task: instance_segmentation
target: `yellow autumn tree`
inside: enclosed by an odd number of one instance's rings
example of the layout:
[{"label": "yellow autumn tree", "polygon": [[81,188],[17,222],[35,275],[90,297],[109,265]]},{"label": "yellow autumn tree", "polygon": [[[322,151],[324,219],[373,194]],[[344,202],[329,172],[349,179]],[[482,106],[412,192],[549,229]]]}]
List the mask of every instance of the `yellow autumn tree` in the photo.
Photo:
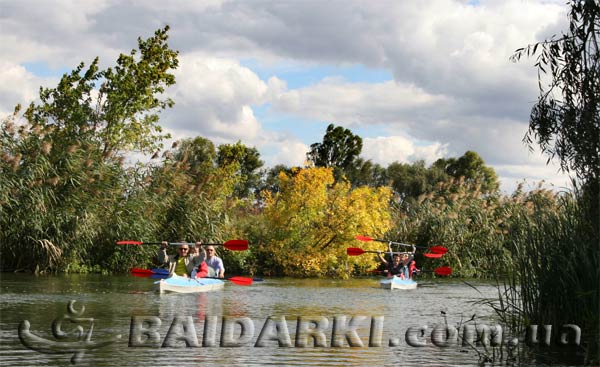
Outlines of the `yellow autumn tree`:
[{"label": "yellow autumn tree", "polygon": [[262,215],[264,232],[257,247],[258,257],[269,258],[265,263],[272,267],[271,272],[289,276],[335,276],[348,277],[354,270],[372,268],[377,264],[374,257],[369,255],[350,257],[346,254],[346,247],[356,247],[358,243],[354,238],[358,234],[380,235],[390,228],[390,212],[389,203],[392,191],[386,187],[374,188],[364,187],[352,189],[348,182],[334,182],[333,171],[329,168],[309,167],[295,170],[289,175],[283,172],[279,176],[279,191],[275,193],[264,192],[265,205]]}]

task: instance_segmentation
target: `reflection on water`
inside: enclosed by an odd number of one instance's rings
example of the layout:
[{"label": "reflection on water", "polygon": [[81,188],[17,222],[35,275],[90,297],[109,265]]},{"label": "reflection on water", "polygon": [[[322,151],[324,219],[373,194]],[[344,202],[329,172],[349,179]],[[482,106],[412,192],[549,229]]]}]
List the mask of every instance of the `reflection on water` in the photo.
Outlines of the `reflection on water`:
[{"label": "reflection on water", "polygon": [[[478,319],[491,324],[490,310],[482,306],[475,306],[471,303],[483,297],[495,297],[496,287],[484,284],[477,285],[477,291],[457,280],[424,280],[416,291],[392,291],[379,289],[376,278],[342,280],[268,279],[246,288],[228,283],[224,290],[197,294],[162,294],[152,293],[152,279],[120,276],[79,275],[40,277],[2,273],[0,315],[0,357],[3,366],[44,365],[69,365],[70,355],[44,354],[25,348],[18,339],[17,330],[20,321],[29,320],[33,334],[52,340],[51,326],[53,321],[64,314],[69,300],[76,300],[78,305],[85,305],[85,316],[94,318],[93,340],[109,339],[116,334],[122,334],[124,340],[104,348],[87,352],[78,365],[103,366],[124,365],[184,366],[188,365],[219,366],[233,364],[257,366],[324,366],[469,365],[477,364],[478,353],[458,345],[441,349],[429,341],[431,329],[446,322],[455,325],[476,315]],[[171,347],[132,347],[128,345],[131,322],[133,316],[161,319],[158,331],[162,344],[171,327],[184,334],[191,332],[180,325],[171,325],[178,316],[191,317],[200,347],[187,349],[184,336],[179,336]],[[300,316],[304,320],[326,319],[329,327],[322,333],[327,341],[327,347],[313,347],[313,338],[309,337],[307,347],[280,347],[277,335],[287,329],[293,346]],[[242,346],[224,348],[218,346],[224,317],[228,320],[250,320],[254,326],[254,337]],[[333,323],[344,315],[348,323],[353,316],[366,316],[356,329],[364,347],[349,347],[345,334],[340,335],[343,347],[332,347]],[[427,326],[424,348],[407,345],[405,334],[408,329]],[[216,320],[216,347],[201,346],[208,319]],[[381,335],[370,335],[371,319],[381,320]],[[283,330],[267,325],[268,318],[286,321]],[[272,335],[262,339],[262,347],[254,346],[265,327]],[[369,341],[378,337],[382,340],[379,347],[369,347]],[[242,334],[241,325],[234,324],[234,337]]]}]

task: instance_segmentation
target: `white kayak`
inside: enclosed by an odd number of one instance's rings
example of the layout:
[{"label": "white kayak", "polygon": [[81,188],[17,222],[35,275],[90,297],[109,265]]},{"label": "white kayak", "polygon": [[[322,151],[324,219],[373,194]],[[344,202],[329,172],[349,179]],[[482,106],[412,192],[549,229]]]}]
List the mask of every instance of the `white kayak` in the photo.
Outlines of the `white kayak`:
[{"label": "white kayak", "polygon": [[224,281],[219,279],[207,278],[188,278],[174,275],[168,278],[159,280],[154,283],[155,290],[161,293],[166,292],[189,293],[193,293],[204,292],[223,289],[224,287]]},{"label": "white kayak", "polygon": [[384,289],[395,289],[408,290],[417,288],[417,282],[411,279],[403,279],[394,275],[393,277],[382,279],[380,282],[380,287]]}]

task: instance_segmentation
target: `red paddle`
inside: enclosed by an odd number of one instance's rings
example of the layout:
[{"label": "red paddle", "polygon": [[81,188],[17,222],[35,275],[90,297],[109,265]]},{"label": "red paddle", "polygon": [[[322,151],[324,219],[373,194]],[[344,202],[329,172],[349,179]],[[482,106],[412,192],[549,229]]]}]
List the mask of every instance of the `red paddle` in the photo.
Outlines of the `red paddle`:
[{"label": "red paddle", "polygon": [[137,276],[149,276],[155,274],[155,272],[151,270],[147,269],[137,268],[132,268],[130,272],[131,272],[132,275]]},{"label": "red paddle", "polygon": [[377,253],[377,251],[366,251],[360,248],[347,248],[347,254],[350,256],[356,256],[361,255],[365,253]]},{"label": "red paddle", "polygon": [[448,252],[448,249],[444,247],[438,246],[433,246],[428,249],[433,253],[440,254],[444,254]]},{"label": "red paddle", "polygon": [[[381,239],[372,238],[367,236],[357,235],[355,238],[360,241],[367,242],[374,241],[387,243],[390,242],[397,244],[405,245],[407,244],[402,244],[397,242],[389,241]],[[433,253],[435,253],[444,254],[448,252],[448,249],[444,247],[440,246],[433,246],[428,249]],[[421,248],[426,248],[428,247],[422,246],[416,246],[414,247]]]},{"label": "red paddle", "polygon": [[[166,278],[168,275],[168,270],[164,269],[153,269],[131,268],[131,274],[135,276],[142,277],[149,277],[155,275]],[[219,279],[229,281],[237,285],[244,286],[248,286],[253,283],[253,279],[244,277],[236,276],[231,277],[227,278],[209,277],[205,277],[211,279]],[[201,277],[197,279],[202,279]]]},{"label": "red paddle", "polygon": [[[234,240],[229,240],[223,243],[204,243],[201,245],[222,246],[233,251],[243,251],[248,249],[248,241],[240,239],[232,239]],[[152,245],[161,244],[161,242],[145,242],[129,240],[124,240],[116,242],[117,245],[146,245],[150,244]],[[193,247],[194,243],[178,242],[168,242],[169,245],[177,246],[186,244]]]},{"label": "red paddle", "polygon": [[225,278],[211,277],[207,277],[205,278],[214,279],[219,279],[229,281],[237,285],[244,286],[248,286],[252,285],[254,279],[250,278],[237,276],[232,276],[234,277]]},{"label": "red paddle", "polygon": [[[452,274],[452,269],[449,267],[445,266],[443,267],[439,267],[433,270],[434,273],[438,275],[444,276],[448,276]],[[430,272],[432,271],[426,270],[421,270],[421,272]]]},{"label": "red paddle", "polygon": [[[421,272],[433,272],[438,275],[443,276],[447,276],[452,274],[452,269],[449,267],[439,267],[433,270],[421,270]],[[384,273],[384,271],[378,270],[374,270],[370,272],[377,273]]]},{"label": "red paddle", "polygon": [[[365,253],[377,253],[377,251],[367,251],[360,248],[347,248],[347,254],[350,256],[357,256],[361,255]],[[428,258],[440,258],[444,255],[441,253],[425,253],[422,255]],[[381,254],[385,253],[387,252],[381,251],[380,252]]]}]

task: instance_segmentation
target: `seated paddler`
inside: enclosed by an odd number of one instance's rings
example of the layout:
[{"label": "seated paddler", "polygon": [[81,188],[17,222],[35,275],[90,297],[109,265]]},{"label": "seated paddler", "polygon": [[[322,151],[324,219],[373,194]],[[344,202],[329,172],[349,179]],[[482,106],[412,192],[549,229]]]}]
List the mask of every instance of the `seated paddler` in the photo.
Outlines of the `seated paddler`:
[{"label": "seated paddler", "polygon": [[159,250],[157,258],[159,265],[167,265],[169,270],[170,275],[176,274],[177,276],[198,278],[205,277],[208,273],[208,269],[205,263],[206,253],[199,245],[200,249],[201,250],[192,252],[191,253],[189,244],[183,241],[176,246],[176,253],[172,255],[167,255],[168,242],[163,241]]}]

